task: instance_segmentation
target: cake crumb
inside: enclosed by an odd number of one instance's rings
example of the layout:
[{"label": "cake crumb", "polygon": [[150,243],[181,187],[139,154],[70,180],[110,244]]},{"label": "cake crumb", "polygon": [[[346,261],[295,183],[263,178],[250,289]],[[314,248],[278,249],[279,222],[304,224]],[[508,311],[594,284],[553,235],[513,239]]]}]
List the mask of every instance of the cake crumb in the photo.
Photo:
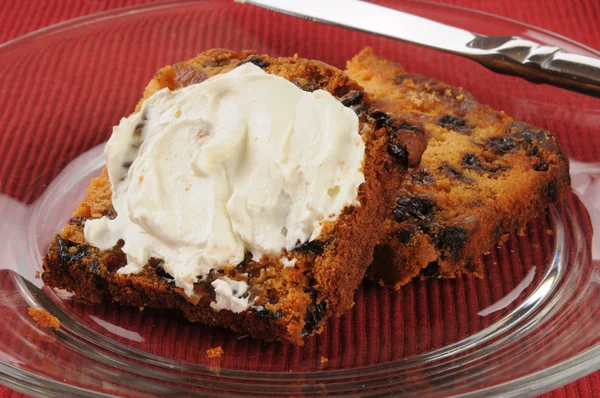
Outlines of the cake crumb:
[{"label": "cake crumb", "polygon": [[553,230],[551,229],[547,229],[546,232],[546,234],[550,236],[553,235]]},{"label": "cake crumb", "polygon": [[464,100],[464,95],[462,94],[458,94],[460,95],[456,96],[456,99],[460,101]]},{"label": "cake crumb", "polygon": [[40,279],[41,278],[41,274],[39,270],[37,270],[34,275],[36,279]]},{"label": "cake crumb", "polygon": [[323,363],[327,363],[328,362],[328,358],[323,356],[320,357],[320,361],[323,365]]},{"label": "cake crumb", "polygon": [[45,310],[30,307],[28,310],[29,314],[34,320],[38,325],[47,328],[52,328],[56,330],[60,330],[60,321],[54,316]]},{"label": "cake crumb", "polygon": [[217,347],[208,349],[207,351],[206,349],[206,356],[211,359],[218,358],[222,356],[224,352],[221,346],[219,346]]}]

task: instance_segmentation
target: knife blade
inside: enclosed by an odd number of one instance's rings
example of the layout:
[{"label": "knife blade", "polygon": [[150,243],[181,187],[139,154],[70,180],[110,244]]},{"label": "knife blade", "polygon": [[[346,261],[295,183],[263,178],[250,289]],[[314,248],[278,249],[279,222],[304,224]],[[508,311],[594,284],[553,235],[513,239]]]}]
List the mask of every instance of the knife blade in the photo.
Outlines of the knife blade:
[{"label": "knife blade", "polygon": [[304,0],[300,1],[280,0],[237,0],[238,2],[250,4],[293,16],[302,17],[315,21],[383,36],[469,58],[498,73],[521,77],[534,83],[544,83],[600,98],[600,59],[567,52],[558,47],[545,45],[514,36],[488,36],[471,32],[418,16],[364,1],[352,0]]}]

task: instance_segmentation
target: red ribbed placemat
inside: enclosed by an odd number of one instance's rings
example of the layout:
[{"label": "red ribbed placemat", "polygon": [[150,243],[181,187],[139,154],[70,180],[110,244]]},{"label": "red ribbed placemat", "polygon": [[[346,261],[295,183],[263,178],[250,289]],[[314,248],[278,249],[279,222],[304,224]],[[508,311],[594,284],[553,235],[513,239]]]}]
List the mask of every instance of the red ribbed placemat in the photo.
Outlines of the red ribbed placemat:
[{"label": "red ribbed placemat", "polygon": [[[439,2],[472,8],[512,18],[556,32],[595,48],[600,48],[600,26],[597,22],[600,18],[600,0],[581,0],[570,2],[559,0],[508,0],[504,1],[488,0],[439,0]],[[0,42],[6,41],[34,30],[65,20],[114,8],[149,2],[153,0],[89,0],[85,1],[75,0],[33,0],[25,2],[18,0],[3,0],[0,4],[0,17],[3,22],[0,26]],[[596,372],[575,382],[543,395],[545,397],[600,397],[600,372]],[[4,387],[0,387],[0,397],[22,397],[23,395]]]}]

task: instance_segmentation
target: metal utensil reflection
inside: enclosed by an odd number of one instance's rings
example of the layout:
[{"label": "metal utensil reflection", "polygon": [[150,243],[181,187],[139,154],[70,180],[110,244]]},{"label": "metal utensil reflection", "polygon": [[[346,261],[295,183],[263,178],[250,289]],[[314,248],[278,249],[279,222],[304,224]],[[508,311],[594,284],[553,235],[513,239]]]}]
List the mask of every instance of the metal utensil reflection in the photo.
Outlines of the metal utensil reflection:
[{"label": "metal utensil reflection", "polygon": [[242,3],[246,3],[294,16],[392,38],[469,58],[498,73],[521,77],[535,83],[544,83],[600,98],[600,59],[567,52],[559,47],[544,45],[518,37],[510,36],[488,36],[471,32],[421,17],[364,1],[350,0],[304,0],[300,1],[278,0],[236,0]]}]

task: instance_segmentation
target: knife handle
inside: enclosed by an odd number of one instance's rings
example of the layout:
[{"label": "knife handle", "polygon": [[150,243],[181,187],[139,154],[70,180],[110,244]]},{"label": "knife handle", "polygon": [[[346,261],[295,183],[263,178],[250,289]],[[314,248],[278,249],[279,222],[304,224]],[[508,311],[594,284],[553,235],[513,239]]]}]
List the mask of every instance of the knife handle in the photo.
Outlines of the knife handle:
[{"label": "knife handle", "polygon": [[478,35],[470,46],[475,51],[467,56],[493,71],[504,74],[521,77],[534,83],[545,83],[557,86],[573,91],[600,98],[600,59],[567,52],[558,47],[543,45],[517,37],[498,37]]}]

